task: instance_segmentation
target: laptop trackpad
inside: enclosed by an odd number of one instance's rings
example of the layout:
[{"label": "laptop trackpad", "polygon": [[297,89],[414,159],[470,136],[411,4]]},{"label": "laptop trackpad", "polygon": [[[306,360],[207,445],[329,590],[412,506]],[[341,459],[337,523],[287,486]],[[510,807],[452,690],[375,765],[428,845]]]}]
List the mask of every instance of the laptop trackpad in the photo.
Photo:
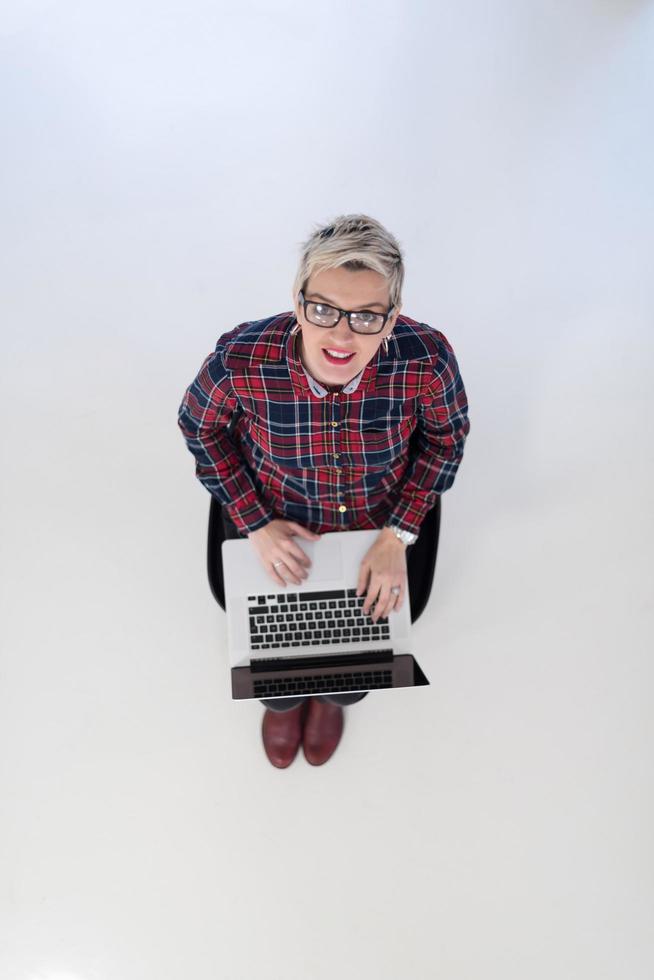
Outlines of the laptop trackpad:
[{"label": "laptop trackpad", "polygon": [[299,538],[300,546],[310,559],[312,563],[307,579],[302,583],[306,585],[324,580],[342,579],[343,575],[342,568],[342,543],[332,538],[325,538],[314,543]]}]

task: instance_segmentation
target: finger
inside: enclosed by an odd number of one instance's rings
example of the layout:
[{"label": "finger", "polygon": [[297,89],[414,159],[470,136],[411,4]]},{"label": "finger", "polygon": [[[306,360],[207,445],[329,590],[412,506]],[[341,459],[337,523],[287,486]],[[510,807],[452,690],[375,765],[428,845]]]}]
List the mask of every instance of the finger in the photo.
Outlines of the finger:
[{"label": "finger", "polygon": [[[390,613],[399,608],[398,604],[402,599],[404,584],[395,582],[389,583],[383,587],[375,612],[378,620],[382,618],[387,619]],[[401,591],[397,594],[391,591],[398,583]]]},{"label": "finger", "polygon": [[282,556],[284,563],[291,574],[303,581],[309,574],[307,566],[297,559],[292,551],[286,551]]},{"label": "finger", "polygon": [[379,596],[372,614],[372,618],[375,623],[386,615],[386,610],[389,604],[390,588],[390,583],[384,583],[380,589]]},{"label": "finger", "polygon": [[399,594],[391,593],[389,598],[389,602],[386,614],[387,618],[392,612],[397,612],[399,609],[402,596],[401,595],[401,591]]},{"label": "finger", "polygon": [[[296,584],[300,584],[307,574],[290,556],[285,554],[280,557],[284,564],[275,566],[279,574],[288,578]],[[280,559],[274,559],[277,561]]]},{"label": "finger", "polygon": [[401,608],[404,601],[406,590],[406,583],[402,582],[400,585],[400,592],[396,597],[396,601],[393,607],[393,611],[397,611]]},{"label": "finger", "polygon": [[369,566],[364,562],[361,563],[356,590],[356,595],[359,596],[365,592],[367,585],[370,572]]},{"label": "finger", "polygon": [[279,565],[276,567],[272,564],[270,570],[269,568],[269,573],[274,582],[280,586],[285,588],[287,586],[287,582],[281,577],[277,569],[284,567]]},{"label": "finger", "polygon": [[400,609],[403,602],[406,589],[406,584],[404,581],[399,583],[400,590],[398,594],[391,592],[389,600],[389,606],[387,611],[387,615]]},{"label": "finger", "polygon": [[309,540],[320,540],[320,535],[305,528],[293,521],[288,521],[287,525],[293,529],[296,534]]},{"label": "finger", "polygon": [[308,555],[297,545],[290,539],[286,548],[286,553],[292,558],[305,567],[310,569],[312,562]]},{"label": "finger", "polygon": [[389,595],[388,600],[381,614],[381,618],[388,618],[391,612],[399,610],[399,603],[401,602],[403,585],[400,583],[400,593],[393,593],[392,588],[399,583],[393,582],[389,589]]},{"label": "finger", "polygon": [[378,579],[373,582],[373,578],[371,574],[371,582],[368,588],[365,600],[362,608],[365,615],[371,615],[370,611],[377,599],[381,585],[381,583]]}]

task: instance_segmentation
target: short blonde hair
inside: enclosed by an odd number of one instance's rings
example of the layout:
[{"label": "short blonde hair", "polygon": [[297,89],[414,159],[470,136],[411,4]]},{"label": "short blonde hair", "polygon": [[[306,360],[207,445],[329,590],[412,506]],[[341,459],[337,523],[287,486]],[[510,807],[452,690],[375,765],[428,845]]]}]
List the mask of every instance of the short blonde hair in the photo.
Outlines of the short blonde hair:
[{"label": "short blonde hair", "polygon": [[364,214],[340,215],[324,226],[318,226],[301,246],[301,260],[293,286],[293,298],[297,302],[298,293],[305,290],[311,276],[327,269],[342,267],[352,271],[370,269],[381,274],[388,281],[390,305],[395,309],[401,306],[404,275],[403,256],[397,240],[381,223]]}]

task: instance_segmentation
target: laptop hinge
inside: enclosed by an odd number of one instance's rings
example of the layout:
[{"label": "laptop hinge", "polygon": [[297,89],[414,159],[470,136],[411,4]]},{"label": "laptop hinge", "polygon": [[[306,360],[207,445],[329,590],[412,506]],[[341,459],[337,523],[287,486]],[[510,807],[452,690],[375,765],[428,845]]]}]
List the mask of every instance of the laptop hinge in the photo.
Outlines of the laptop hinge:
[{"label": "laptop hinge", "polygon": [[393,653],[392,649],[379,650],[332,655],[281,657],[251,659],[250,668],[253,672],[266,672],[278,670],[287,671],[296,669],[303,670],[324,667],[388,663],[393,661]]}]

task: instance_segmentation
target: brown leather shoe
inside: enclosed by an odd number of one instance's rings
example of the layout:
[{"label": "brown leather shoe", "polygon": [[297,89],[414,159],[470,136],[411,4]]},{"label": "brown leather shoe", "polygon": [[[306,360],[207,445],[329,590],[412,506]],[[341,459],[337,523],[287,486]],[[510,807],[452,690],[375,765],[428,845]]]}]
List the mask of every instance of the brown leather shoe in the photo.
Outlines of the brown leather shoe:
[{"label": "brown leather shoe", "polygon": [[293,762],[297,754],[302,737],[302,731],[303,723],[306,712],[306,703],[304,702],[292,709],[282,712],[266,709],[262,723],[262,735],[264,747],[268,758],[272,765],[278,768],[286,768]]},{"label": "brown leather shoe", "polygon": [[340,740],[344,726],[343,711],[342,706],[327,702],[321,701],[314,697],[310,697],[307,717],[304,725],[303,748],[305,757],[309,763],[316,766],[324,764],[333,754]]}]

